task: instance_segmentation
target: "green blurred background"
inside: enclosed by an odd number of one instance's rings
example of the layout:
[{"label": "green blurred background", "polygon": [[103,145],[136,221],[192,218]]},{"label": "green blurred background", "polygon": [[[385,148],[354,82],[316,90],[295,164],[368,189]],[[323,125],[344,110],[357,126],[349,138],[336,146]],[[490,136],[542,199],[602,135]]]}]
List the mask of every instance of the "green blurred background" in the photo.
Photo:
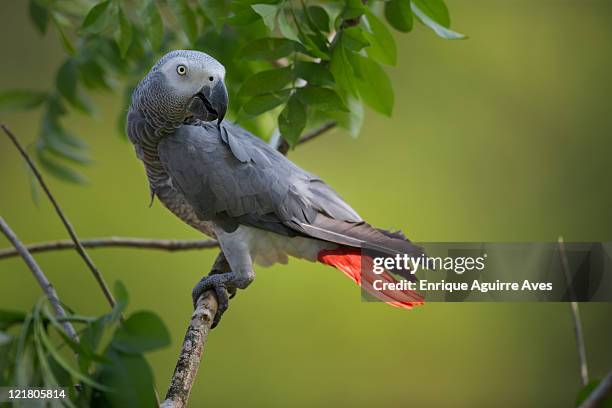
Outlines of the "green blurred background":
[{"label": "green blurred background", "polygon": [[[552,241],[562,234],[567,241],[602,241],[612,239],[611,119],[612,3],[603,1],[448,1],[455,28],[470,35],[469,41],[445,42],[420,25],[409,35],[398,36],[399,66],[390,71],[397,96],[392,119],[368,111],[361,137],[355,140],[338,130],[289,154],[294,161],[328,181],[367,219],[378,226],[400,228],[416,241]],[[398,310],[385,305],[361,302],[359,289],[340,273],[323,266],[292,260],[289,265],[258,270],[256,283],[235,298],[220,327],[212,333],[192,396],[193,406],[388,406],[573,406],[580,382],[570,311],[568,304],[428,304],[412,311]],[[73,114],[67,121],[68,128],[87,138],[96,163],[83,171],[92,180],[85,188],[49,179],[53,191],[82,237],[118,235],[169,238],[196,238],[200,237],[157,204],[148,209],[148,189],[143,170],[126,140],[118,136],[115,121],[120,108],[119,92],[97,98],[99,109],[95,119]],[[152,309],[170,326],[172,346],[150,356],[160,392],[165,393],[191,309],[190,289],[211,266],[216,251],[170,253],[124,249],[92,250],[93,259],[110,282],[121,279],[131,292],[130,310]],[[28,22],[25,1],[1,1],[0,6],[1,45],[0,88],[48,88],[63,54],[54,32],[41,39]],[[0,136],[0,213],[26,243],[67,237],[46,199],[38,207],[32,202],[25,165],[5,138]],[[36,255],[65,302],[83,315],[105,313],[105,301],[76,252]],[[591,376],[600,379],[612,366],[612,304],[581,304]],[[0,308],[28,310],[41,294],[28,270],[19,259],[0,261]],[[26,143],[36,140],[38,113],[10,113],[0,117]]]}]

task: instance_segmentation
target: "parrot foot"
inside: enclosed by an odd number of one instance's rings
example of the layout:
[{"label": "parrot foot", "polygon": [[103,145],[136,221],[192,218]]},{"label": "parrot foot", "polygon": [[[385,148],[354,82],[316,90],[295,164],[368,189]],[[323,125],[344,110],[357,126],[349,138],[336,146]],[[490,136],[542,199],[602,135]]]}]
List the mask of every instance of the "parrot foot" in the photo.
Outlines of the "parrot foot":
[{"label": "parrot foot", "polygon": [[229,299],[236,295],[236,290],[240,285],[235,282],[240,279],[235,273],[231,272],[221,273],[213,271],[210,275],[203,277],[193,289],[192,294],[193,305],[195,309],[198,298],[205,292],[209,290],[214,290],[218,302],[218,306],[211,329],[216,327],[219,323],[222,316],[229,307]]},{"label": "parrot foot", "polygon": [[[236,287],[230,288],[226,287],[226,289],[229,295],[229,299],[231,299],[235,297],[237,292],[237,288]],[[215,275],[219,275],[227,272],[222,271],[224,270],[213,268],[215,269],[212,269],[208,276]]]}]

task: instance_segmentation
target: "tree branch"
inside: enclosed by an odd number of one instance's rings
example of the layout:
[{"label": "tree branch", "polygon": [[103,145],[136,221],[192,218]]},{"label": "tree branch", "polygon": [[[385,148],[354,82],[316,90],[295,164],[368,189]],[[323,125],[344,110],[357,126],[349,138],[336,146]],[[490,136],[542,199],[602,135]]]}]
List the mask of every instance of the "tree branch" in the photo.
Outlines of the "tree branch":
[{"label": "tree branch", "polygon": [[597,386],[593,391],[582,403],[578,408],[595,408],[601,406],[601,404],[607,398],[612,396],[612,371],[607,374],[607,375]]},{"label": "tree branch", "polygon": [[216,297],[212,291],[206,291],[198,300],[185,335],[184,340],[168,391],[167,390],[166,399],[161,405],[162,408],[181,408],[186,406],[190,393],[198,371],[204,348],[218,305]]},{"label": "tree branch", "polygon": [[[323,134],[337,126],[337,123],[334,121],[329,121],[318,128],[302,136],[296,145],[300,145],[309,141]],[[288,153],[290,147],[288,143],[285,139],[282,139],[278,147],[278,151],[285,155]]]},{"label": "tree branch", "polygon": [[78,342],[78,336],[74,328],[70,322],[65,319],[67,315],[62,306],[58,296],[54,288],[35,260],[1,216],[0,217],[0,229],[7,238],[14,246],[16,250],[23,259],[26,264],[32,272],[39,285],[51,304],[58,319],[63,320],[61,323],[66,333],[73,339]]},{"label": "tree branch", "polygon": [[570,306],[573,319],[574,330],[579,361],[582,384],[584,386],[588,385],[589,379],[586,352],[580,314],[575,292],[572,283],[570,272],[570,268],[564,244],[563,237],[559,237],[558,242],[561,264],[565,277],[571,299]]},{"label": "tree branch", "polygon": [[76,232],[69,221],[66,217],[43,179],[41,174],[32,160],[11,131],[2,123],[0,126],[15,146],[27,163],[42,188],[55,209],[55,210],[65,227],[75,245],[76,250],[89,268],[94,276],[111,307],[115,307],[115,300],[102,275],[98,270],[80,242]]},{"label": "tree branch", "polygon": [[[99,248],[114,247],[123,248],[152,249],[170,251],[177,251],[216,248],[218,244],[216,240],[177,240],[157,239],[118,237],[106,237],[98,238],[84,239],[80,241],[83,247],[92,249]],[[69,240],[57,240],[26,245],[26,249],[31,253],[36,253],[70,249],[74,249],[75,245],[73,241]],[[18,251],[12,248],[0,249],[0,260],[17,256],[19,255]]]},{"label": "tree branch", "polygon": [[[182,408],[186,405],[201,362],[202,355],[218,305],[214,292],[208,291],[200,296],[196,303],[196,308],[192,315],[190,323],[187,329],[181,350],[165,400],[161,405],[162,408]],[[298,145],[311,140],[334,128],[337,124],[333,121],[327,123],[303,136],[299,141]],[[283,155],[287,154],[289,147],[284,138],[277,148]],[[214,265],[225,260],[224,253],[220,252]]]}]

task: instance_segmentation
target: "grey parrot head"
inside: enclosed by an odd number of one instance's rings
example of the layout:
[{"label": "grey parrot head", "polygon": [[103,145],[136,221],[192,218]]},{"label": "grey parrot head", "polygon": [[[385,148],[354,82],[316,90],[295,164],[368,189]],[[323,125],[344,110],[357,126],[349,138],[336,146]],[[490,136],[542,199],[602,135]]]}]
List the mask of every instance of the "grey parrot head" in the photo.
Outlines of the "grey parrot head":
[{"label": "grey parrot head", "polygon": [[132,107],[158,118],[176,123],[189,121],[194,118],[206,121],[218,120],[219,125],[227,112],[228,96],[224,82],[225,74],[225,67],[211,56],[202,52],[189,50],[176,50],[166,54],[156,63],[134,91],[132,98]]}]

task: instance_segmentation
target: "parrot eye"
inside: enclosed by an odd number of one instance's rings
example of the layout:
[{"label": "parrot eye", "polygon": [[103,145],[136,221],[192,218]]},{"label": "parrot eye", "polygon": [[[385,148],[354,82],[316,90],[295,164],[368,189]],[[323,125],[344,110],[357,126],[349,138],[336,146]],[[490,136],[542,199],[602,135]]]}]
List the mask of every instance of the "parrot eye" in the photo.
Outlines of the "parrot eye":
[{"label": "parrot eye", "polygon": [[181,64],[177,66],[176,70],[178,74],[182,76],[186,75],[187,71],[187,69],[185,65],[184,65]]},{"label": "parrot eye", "polygon": [[210,80],[212,82],[214,79],[213,75],[212,77],[211,75],[209,78],[209,82]]}]

